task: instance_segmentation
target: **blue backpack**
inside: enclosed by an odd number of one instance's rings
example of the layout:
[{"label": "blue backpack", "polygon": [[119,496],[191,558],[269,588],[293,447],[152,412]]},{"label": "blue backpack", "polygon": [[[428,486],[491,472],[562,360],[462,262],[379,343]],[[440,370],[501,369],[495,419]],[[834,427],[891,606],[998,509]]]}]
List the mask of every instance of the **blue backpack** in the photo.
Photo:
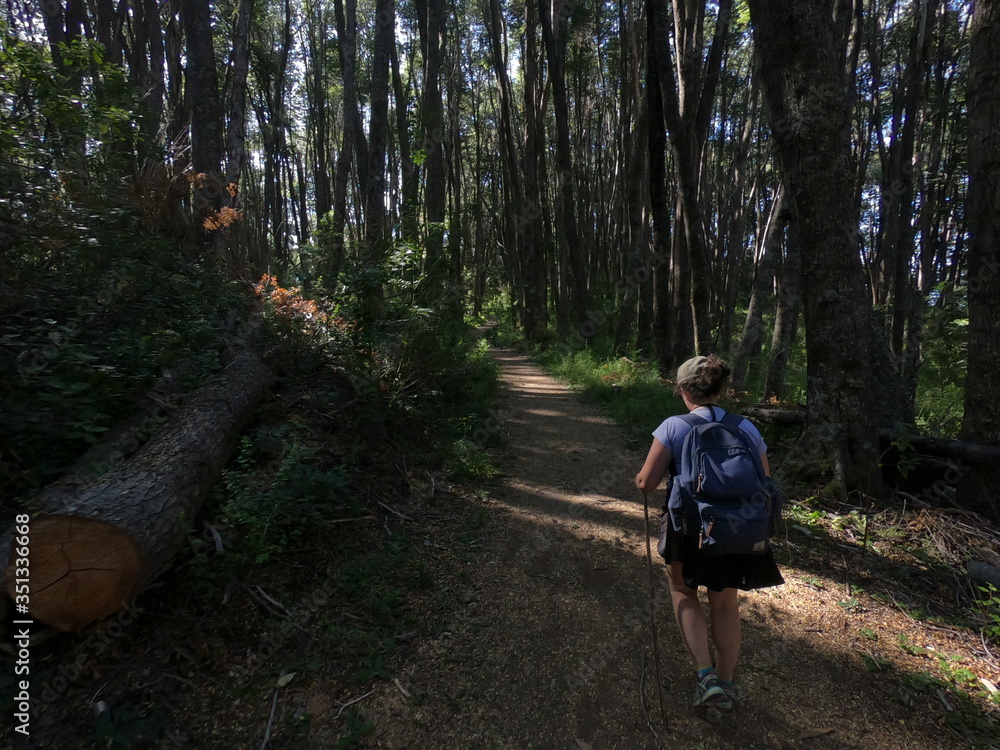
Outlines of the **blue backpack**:
[{"label": "blue backpack", "polygon": [[709,421],[695,414],[689,414],[679,417],[692,426],[685,437],[680,456],[675,459],[678,471],[673,480],[672,493],[678,493],[682,533],[699,536],[699,547],[708,555],[739,554],[766,554],[781,511],[782,496],[775,482],[765,474],[762,463],[751,438],[739,428],[744,417],[728,413],[719,421]]}]

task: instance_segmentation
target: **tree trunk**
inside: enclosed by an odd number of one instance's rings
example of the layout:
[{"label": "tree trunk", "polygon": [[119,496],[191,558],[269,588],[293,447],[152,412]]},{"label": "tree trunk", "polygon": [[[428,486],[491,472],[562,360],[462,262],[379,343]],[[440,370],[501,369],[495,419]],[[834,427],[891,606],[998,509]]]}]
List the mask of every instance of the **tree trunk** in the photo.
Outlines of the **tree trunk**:
[{"label": "tree trunk", "polygon": [[417,13],[423,64],[423,90],[421,100],[421,117],[423,125],[422,150],[425,158],[424,167],[424,284],[428,302],[440,295],[443,282],[447,276],[447,269],[443,256],[444,223],[446,212],[446,175],[444,140],[444,111],[440,80],[442,56],[441,44],[445,29],[445,17],[442,0],[416,0],[415,7]]},{"label": "tree trunk", "polygon": [[[232,78],[226,93],[226,113],[228,118],[227,139],[227,154],[225,176],[225,184],[238,184],[246,158],[246,109],[247,81],[249,69],[249,30],[254,0],[240,0],[233,42],[231,61]],[[235,204],[236,196],[232,196],[231,204]]]},{"label": "tree trunk", "polygon": [[569,128],[569,104],[565,76],[565,63],[568,13],[567,0],[539,0],[544,40],[548,59],[556,128],[556,172],[555,176],[557,239],[568,260],[572,279],[571,296],[578,330],[584,341],[590,342],[596,333],[596,325],[591,313],[588,279],[576,214],[576,205],[574,199],[574,177]]},{"label": "tree trunk", "polygon": [[648,105],[647,121],[648,125],[649,195],[652,228],[653,262],[653,346],[660,377],[667,377],[676,366],[670,341],[673,322],[671,306],[671,279],[669,259],[670,233],[670,215],[667,190],[666,149],[667,140],[662,97],[662,88],[659,82],[656,38],[657,28],[652,8],[647,6],[646,25],[647,38],[646,57],[646,73],[647,77],[646,94]]},{"label": "tree trunk", "polygon": [[[1000,464],[1000,444],[990,444],[957,440],[949,440],[906,434],[905,439],[908,448],[917,453],[955,461],[963,462],[981,467],[988,467]],[[740,407],[740,414],[766,423],[787,427],[806,424],[808,412],[795,409],[783,409],[752,405]],[[900,432],[893,427],[881,427],[877,430],[880,441],[885,444],[901,439]]]},{"label": "tree trunk", "polygon": [[[670,30],[664,0],[650,0],[647,11],[653,18],[658,80],[662,94],[663,109],[672,148],[678,200],[676,221],[683,233],[684,241],[674,247],[681,248],[685,257],[686,284],[689,293],[684,302],[690,309],[694,351],[707,355],[713,347],[711,306],[712,294],[708,244],[700,195],[704,148],[710,126],[715,97],[729,27],[731,0],[722,0],[719,4],[715,33],[707,58],[703,53],[705,3],[694,0],[673,0],[673,34],[675,54],[671,53]],[[679,344],[674,349],[688,348]]]},{"label": "tree trunk", "polygon": [[[30,521],[31,617],[63,630],[77,630],[118,610],[130,596],[142,590],[167,569],[186,538],[208,492],[221,471],[243,428],[270,387],[273,377],[269,369],[253,354],[245,352],[194,394],[131,459],[81,489],[61,507],[51,507]],[[6,568],[6,591],[14,595],[13,559]]]},{"label": "tree trunk", "polygon": [[[368,144],[368,184],[364,199],[364,239],[362,265],[368,272],[380,269],[388,253],[390,240],[386,217],[385,200],[387,180],[386,164],[390,62],[392,48],[395,44],[395,0],[377,0],[376,5],[374,44],[370,83]],[[373,278],[368,283],[363,296],[362,325],[370,325],[381,318],[384,298],[384,289],[381,282]]]},{"label": "tree trunk", "polygon": [[[522,327],[525,336],[531,337],[535,332],[527,329],[535,326],[528,319],[529,312],[526,308],[527,284],[523,276],[525,260],[525,236],[527,225],[538,216],[539,207],[525,198],[522,173],[523,165],[519,158],[515,137],[513,88],[508,73],[508,57],[503,16],[498,0],[490,0],[486,24],[494,73],[498,83],[498,109],[501,171],[502,177],[502,234],[507,266],[512,285],[511,301],[514,323]],[[530,311],[531,315],[537,320],[537,311]]]},{"label": "tree trunk", "polygon": [[[194,171],[215,177],[220,173],[222,154],[222,112],[216,68],[210,6],[208,0],[181,0],[180,5],[186,40],[187,60],[186,77],[188,98],[190,103],[191,163]],[[207,195],[206,200],[216,209],[221,195]],[[210,189],[218,190],[217,186]]]},{"label": "tree trunk", "polygon": [[809,425],[797,452],[806,463],[829,462],[835,492],[842,495],[854,489],[875,496],[881,489],[876,428],[870,402],[873,391],[871,309],[857,243],[858,209],[855,203],[850,153],[846,59],[846,33],[851,20],[850,3],[837,0],[789,5],[775,0],[749,0],[756,47],[761,56],[761,72],[770,112],[772,130],[802,239],[808,384]]},{"label": "tree trunk", "polygon": [[542,244],[542,215],[540,209],[542,198],[539,185],[539,154],[545,149],[544,110],[546,100],[539,77],[540,66],[537,31],[538,21],[535,0],[527,0],[525,7],[524,93],[523,97],[525,124],[522,153],[522,171],[523,206],[519,213],[521,266],[524,289],[524,337],[532,341],[540,340],[546,330],[545,305],[545,271]]},{"label": "tree trunk", "polygon": [[410,106],[409,95],[409,83],[405,90],[401,73],[398,51],[394,46],[392,50],[391,63],[391,71],[395,104],[396,122],[401,177],[400,222],[400,237],[403,243],[415,247],[419,241],[419,219],[418,214],[420,170],[413,158],[410,129],[408,123]]},{"label": "tree trunk", "polygon": [[364,133],[361,128],[356,85],[356,0],[346,0],[346,12],[344,0],[335,0],[334,4],[339,56],[343,83],[343,130],[341,147],[338,155],[334,185],[332,215],[323,232],[323,284],[328,293],[334,291],[345,258],[345,225],[347,217],[347,198],[350,172],[353,164],[357,166],[358,180],[365,190],[367,177],[367,145]]},{"label": "tree trunk", "polygon": [[[975,6],[972,24],[972,38],[967,95],[969,128],[968,137],[969,182],[967,208],[970,238],[968,280],[969,327],[964,415],[960,437],[964,440],[1000,445],[1000,406],[996,397],[1000,389],[1000,269],[1000,164],[996,156],[1000,153],[1000,3],[995,0],[979,0]],[[995,522],[1000,520],[1000,467],[999,461],[968,474],[959,485],[959,501]]]},{"label": "tree trunk", "polygon": [[331,160],[329,156],[331,123],[329,101],[327,90],[328,73],[327,56],[329,32],[327,12],[320,2],[308,7],[310,16],[307,22],[308,32],[309,56],[307,78],[307,92],[312,148],[306,151],[311,154],[310,165],[314,186],[314,207],[317,224],[331,211],[333,202],[330,174]]},{"label": "tree trunk", "polygon": [[773,199],[761,243],[761,255],[758,263],[749,305],[740,341],[733,360],[732,387],[738,394],[745,389],[745,380],[751,361],[758,357],[763,336],[763,312],[774,283],[774,259],[780,252],[787,216],[784,187],[780,183]]},{"label": "tree trunk", "polygon": [[794,216],[789,216],[786,220],[787,224],[785,250],[776,284],[776,300],[774,326],[763,392],[764,401],[774,398],[781,400],[785,396],[787,366],[791,352],[796,340],[801,302],[801,243],[799,235],[799,226]]}]

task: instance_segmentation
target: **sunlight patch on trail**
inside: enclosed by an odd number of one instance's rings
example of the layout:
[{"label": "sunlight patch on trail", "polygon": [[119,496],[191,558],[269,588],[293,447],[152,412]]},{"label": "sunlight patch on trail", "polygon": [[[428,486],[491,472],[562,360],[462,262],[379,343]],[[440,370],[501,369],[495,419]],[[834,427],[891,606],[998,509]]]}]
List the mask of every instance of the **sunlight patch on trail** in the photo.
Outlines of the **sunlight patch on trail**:
[{"label": "sunlight patch on trail", "polygon": [[[523,413],[553,418],[567,418],[567,414],[563,411],[547,409],[534,409],[528,408],[523,410]],[[590,417],[577,415],[572,417],[572,422],[577,423],[584,423],[600,425],[607,425],[607,420],[596,417]]]},{"label": "sunlight patch on trail", "polygon": [[[519,496],[508,498],[494,497],[493,502],[512,516],[539,525],[555,522],[563,532],[585,542],[591,542],[597,537],[608,539],[634,537],[635,547],[629,551],[638,556],[643,556],[645,552],[638,515],[629,509],[615,508],[613,504],[620,504],[626,502],[619,498],[606,495],[580,495],[568,494],[549,487],[524,482],[511,478],[506,485]],[[558,512],[547,508],[553,501],[561,504]],[[525,505],[526,498],[537,498],[538,505]],[[593,516],[602,515],[608,520],[603,521]]]}]

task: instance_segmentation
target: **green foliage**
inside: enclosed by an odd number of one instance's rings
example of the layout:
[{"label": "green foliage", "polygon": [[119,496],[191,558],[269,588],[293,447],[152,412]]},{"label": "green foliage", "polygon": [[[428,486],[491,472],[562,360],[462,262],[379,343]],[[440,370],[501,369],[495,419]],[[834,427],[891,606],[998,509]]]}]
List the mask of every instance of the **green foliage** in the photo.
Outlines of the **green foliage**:
[{"label": "green foliage", "polygon": [[968,331],[968,314],[964,295],[950,292],[942,285],[935,292],[925,320],[922,350],[922,364],[918,373],[916,425],[921,432],[944,438],[956,438],[963,416],[966,346]]},{"label": "green foliage", "polygon": [[[459,479],[489,478],[496,475],[497,471],[488,452],[484,448],[482,444],[463,437],[452,443],[450,453],[445,457],[444,467],[449,476]],[[496,433],[487,432],[488,436]]]},{"label": "green foliage", "polygon": [[347,714],[346,718],[345,731],[338,739],[337,746],[340,750],[348,750],[361,746],[364,739],[373,733],[375,729],[374,724],[365,719],[357,709],[351,708]]},{"label": "green foliage", "polygon": [[143,117],[139,91],[128,82],[124,68],[105,61],[103,46],[94,41],[83,38],[59,45],[63,68],[54,65],[46,46],[14,37],[0,24],[0,85],[13,95],[0,99],[0,149],[5,155],[3,170],[11,170],[5,176],[16,180],[44,175],[43,169],[56,168],[70,184],[91,184],[120,185],[120,172],[134,167],[136,135]]},{"label": "green foliage", "polygon": [[[122,210],[87,210],[63,203],[59,210],[64,222],[37,237],[15,244],[7,254],[6,275],[0,282],[4,300],[0,307],[0,367],[13,376],[0,381],[0,400],[6,417],[0,431],[0,475],[12,478],[0,492],[14,496],[36,490],[57,475],[105,431],[132,410],[157,377],[166,374],[173,390],[191,388],[219,366],[220,326],[226,314],[246,307],[250,296],[210,262],[186,259],[171,244],[140,232],[136,217]],[[144,434],[156,426],[155,418],[143,428]]]},{"label": "green foliage", "polygon": [[593,347],[577,350],[557,346],[537,350],[537,357],[554,374],[565,379],[590,399],[607,408],[613,418],[630,430],[633,440],[642,444],[648,443],[648,436],[662,420],[673,414],[681,413],[684,409],[683,404],[670,387],[659,378],[656,367],[652,362],[626,357],[614,358],[610,342],[605,339],[596,341]]},{"label": "green foliage", "polygon": [[1000,641],[1000,591],[991,582],[978,587],[982,595],[978,601],[980,610],[987,623],[983,630],[984,634],[989,638],[995,641]]},{"label": "green foliage", "polygon": [[[225,497],[221,513],[225,522],[240,529],[244,539],[238,554],[256,563],[266,562],[274,555],[298,543],[308,534],[317,534],[323,527],[324,522],[336,517],[352,517],[360,514],[361,508],[350,487],[350,474],[345,466],[323,467],[319,448],[305,445],[297,439],[288,424],[273,430],[264,430],[255,437],[243,437],[235,460],[236,466],[223,472],[222,491]],[[277,468],[271,476],[260,472],[258,466],[277,461]]]},{"label": "green foliage", "polygon": [[885,658],[880,656],[872,656],[868,654],[862,654],[862,658],[870,672],[878,672],[890,669],[894,666],[891,660]]},{"label": "green foliage", "polygon": [[906,635],[902,633],[898,635],[898,644],[900,649],[906,653],[917,656],[923,656],[929,653],[927,649],[915,645],[911,643]]},{"label": "green foliage", "polygon": [[419,249],[402,242],[392,248],[383,262],[374,264],[350,255],[339,277],[338,290],[330,317],[352,322],[348,330],[350,348],[363,356],[353,364],[363,385],[373,388],[393,415],[427,425],[453,439],[471,436],[487,417],[496,387],[498,368],[486,354],[487,344],[474,342],[470,325],[463,320],[464,291],[445,282],[439,270],[429,273],[423,267]]}]

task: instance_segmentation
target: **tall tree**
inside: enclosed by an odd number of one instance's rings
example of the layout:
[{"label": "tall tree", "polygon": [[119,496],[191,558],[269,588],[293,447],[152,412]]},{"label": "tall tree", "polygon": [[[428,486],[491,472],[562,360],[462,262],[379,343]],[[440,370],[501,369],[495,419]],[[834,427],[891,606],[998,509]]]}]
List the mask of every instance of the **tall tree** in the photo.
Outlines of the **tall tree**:
[{"label": "tall tree", "polygon": [[572,278],[573,309],[580,332],[585,340],[591,340],[596,332],[591,318],[589,286],[576,212],[577,208],[574,198],[574,171],[570,136],[569,101],[565,72],[565,63],[569,17],[568,0],[539,0],[544,41],[548,60],[556,128],[556,171],[555,175],[557,238],[568,260]]},{"label": "tall tree", "polygon": [[390,243],[385,202],[387,181],[386,168],[391,49],[395,44],[395,0],[377,0],[376,5],[373,58],[371,64],[368,143],[368,184],[364,199],[364,233],[362,255],[362,264],[370,273],[370,281],[364,295],[365,324],[370,324],[379,319],[384,298],[384,288],[377,275],[388,253]]},{"label": "tall tree", "polygon": [[677,365],[674,349],[671,345],[675,323],[671,302],[671,274],[669,262],[669,238],[671,234],[671,219],[667,183],[667,138],[663,107],[663,88],[659,80],[660,54],[657,49],[656,36],[664,28],[653,8],[647,6],[646,21],[647,44],[646,49],[646,84],[649,171],[648,169],[650,210],[652,228],[653,288],[653,333],[654,351],[659,371],[664,374],[671,372]]},{"label": "tall tree", "polygon": [[333,210],[327,221],[321,236],[323,248],[322,274],[325,288],[329,291],[333,291],[343,264],[345,255],[345,224],[347,220],[347,196],[352,165],[356,165],[358,180],[363,191],[367,191],[368,157],[368,143],[362,126],[357,89],[357,0],[334,0],[335,20],[337,31],[338,49],[343,85],[343,127],[341,147],[337,158],[333,197]]},{"label": "tall tree", "polygon": [[764,328],[763,313],[774,285],[776,258],[781,252],[785,227],[788,221],[788,208],[785,204],[784,189],[780,183],[771,205],[760,243],[759,259],[756,265],[756,271],[749,305],[740,340],[733,359],[733,388],[738,392],[744,390],[746,376],[751,360],[757,357],[761,346]]},{"label": "tall tree", "polygon": [[655,54],[657,63],[657,77],[662,93],[663,110],[672,150],[677,192],[677,218],[682,234],[674,238],[675,249],[686,257],[674,266],[686,266],[690,288],[690,304],[694,350],[705,355],[713,348],[709,254],[700,190],[705,144],[709,131],[723,54],[728,38],[732,0],[720,0],[711,47],[707,55],[703,54],[706,4],[703,0],[673,0],[672,24],[668,20],[665,0],[650,0],[648,11],[654,19]]},{"label": "tall tree", "polygon": [[521,154],[521,185],[524,197],[524,209],[519,214],[521,264],[524,288],[524,335],[530,340],[539,340],[546,330],[545,304],[545,266],[542,245],[542,215],[539,209],[542,199],[539,183],[541,156],[545,148],[544,108],[546,99],[541,80],[542,66],[538,46],[538,14],[535,0],[525,2],[525,41],[523,95],[524,125]]},{"label": "tall tree", "polygon": [[225,180],[227,184],[238,183],[246,158],[246,112],[247,82],[250,59],[249,48],[250,22],[255,0],[239,0],[235,27],[233,33],[233,44],[229,68],[232,77],[227,78],[225,90],[227,124]]},{"label": "tall tree", "polygon": [[[972,21],[972,39],[967,92],[969,188],[967,206],[970,238],[968,280],[969,329],[964,417],[960,437],[969,441],[1000,444],[1000,405],[997,401],[1000,384],[1000,224],[1000,66],[1000,3],[995,0],[977,0]],[[960,487],[960,495],[967,506],[983,512],[993,519],[1000,519],[1000,466],[982,467],[966,476]]]},{"label": "tall tree", "polygon": [[425,264],[424,274],[432,298],[436,296],[446,275],[443,253],[444,226],[446,211],[445,125],[443,100],[441,88],[442,48],[445,26],[444,0],[415,0],[423,64],[423,90],[421,100],[421,112],[423,136],[422,145],[425,168],[424,212],[425,220],[424,242]]},{"label": "tall tree", "polygon": [[216,65],[210,3],[206,0],[181,0],[180,8],[186,41],[187,60],[186,75],[187,92],[190,103],[191,164],[194,171],[215,177],[219,174],[222,160],[222,110]]},{"label": "tall tree", "polygon": [[856,490],[875,495],[880,489],[877,430],[871,403],[873,380],[872,314],[857,243],[859,216],[855,202],[850,157],[848,84],[854,71],[848,70],[847,39],[852,19],[852,3],[847,0],[817,0],[790,5],[776,0],[749,0],[755,42],[761,58],[761,75],[771,118],[771,127],[789,194],[800,227],[804,289],[807,365],[807,430],[800,444],[809,456],[831,462],[833,489],[842,492]]}]

